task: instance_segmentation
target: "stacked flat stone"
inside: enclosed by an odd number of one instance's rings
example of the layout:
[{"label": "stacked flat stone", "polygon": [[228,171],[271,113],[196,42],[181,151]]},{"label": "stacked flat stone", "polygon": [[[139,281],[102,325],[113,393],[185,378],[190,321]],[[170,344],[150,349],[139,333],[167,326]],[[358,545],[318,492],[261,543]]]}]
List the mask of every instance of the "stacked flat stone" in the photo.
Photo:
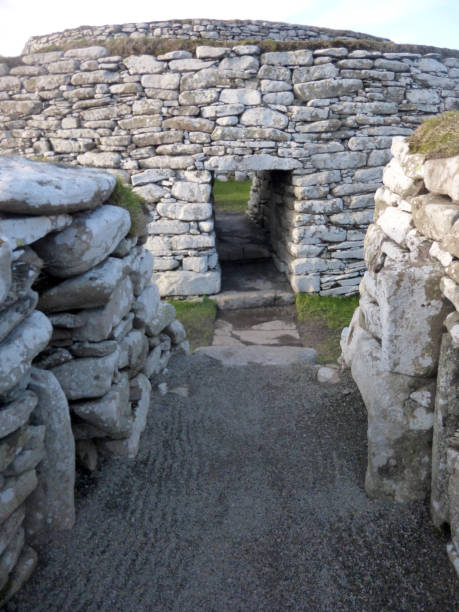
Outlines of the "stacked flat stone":
[{"label": "stacked flat stone", "polygon": [[214,176],[227,172],[257,172],[273,188],[263,189],[265,203],[256,204],[257,191],[252,194],[252,205],[264,210],[264,218],[270,225],[275,262],[287,275],[295,291],[319,292],[323,295],[348,295],[356,292],[363,272],[363,237],[373,215],[373,192],[380,186],[384,165],[389,161],[392,136],[407,135],[429,115],[453,108],[458,104],[459,59],[438,54],[388,53],[340,48],[261,53],[256,44],[230,47],[197,46],[195,55],[181,49],[156,57],[147,55],[113,58],[103,46],[23,56],[23,65],[12,68],[0,64],[0,149],[4,152],[46,156],[57,160],[110,169],[123,175],[148,202],[152,215],[146,247],[155,255],[155,277],[162,295],[180,296],[218,293],[221,276],[216,249],[212,205],[212,183]]},{"label": "stacked flat stone", "polygon": [[104,41],[117,39],[136,39],[146,37],[163,38],[200,39],[210,39],[222,41],[239,41],[248,39],[285,41],[324,40],[335,38],[346,39],[357,39],[388,40],[362,33],[310,26],[254,20],[224,20],[194,19],[192,20],[181,20],[159,21],[113,25],[93,26],[84,26],[46,35],[30,37],[24,48],[24,53],[33,53],[51,45],[60,45],[83,39],[103,44]]},{"label": "stacked flat stone", "polygon": [[128,235],[131,223],[129,213],[121,207],[109,204],[115,181],[113,175],[93,169],[71,168],[12,157],[0,157],[0,573],[1,605],[14,594],[31,573],[36,563],[36,554],[27,543],[28,538],[44,527],[61,529],[73,527],[74,518],[75,440],[77,453],[87,467],[95,469],[98,448],[135,457],[150,403],[151,377],[166,366],[173,345],[186,349],[184,330],[176,320],[174,307],[160,302],[158,289],[151,281],[153,256]]},{"label": "stacked flat stone", "polygon": [[422,154],[410,154],[406,139],[395,138],[392,147],[394,157],[384,170],[383,185],[375,194],[375,219],[366,233],[364,255],[368,270],[360,286],[360,303],[349,328],[344,331],[342,345],[344,362],[350,366],[368,410],[368,462],[366,489],[370,495],[404,501],[424,499],[431,490],[431,511],[436,526],[450,524],[452,538],[447,550],[459,575],[459,201],[459,156],[447,159],[426,160]]}]

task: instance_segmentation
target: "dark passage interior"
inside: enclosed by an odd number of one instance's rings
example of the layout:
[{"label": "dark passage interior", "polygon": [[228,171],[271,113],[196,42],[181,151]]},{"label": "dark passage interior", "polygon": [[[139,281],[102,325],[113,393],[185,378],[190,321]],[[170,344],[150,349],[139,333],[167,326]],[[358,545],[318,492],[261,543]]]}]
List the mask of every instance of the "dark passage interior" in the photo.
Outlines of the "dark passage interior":
[{"label": "dark passage interior", "polygon": [[286,172],[266,171],[255,173],[238,181],[239,174],[216,177],[213,190],[217,250],[222,270],[222,298],[218,301],[223,303],[228,307],[226,296],[230,294],[232,304],[234,296],[238,295],[238,307],[283,304],[292,303],[294,297],[285,275],[287,264],[279,257],[279,253],[286,253],[282,242],[286,241],[283,220],[283,192]]}]

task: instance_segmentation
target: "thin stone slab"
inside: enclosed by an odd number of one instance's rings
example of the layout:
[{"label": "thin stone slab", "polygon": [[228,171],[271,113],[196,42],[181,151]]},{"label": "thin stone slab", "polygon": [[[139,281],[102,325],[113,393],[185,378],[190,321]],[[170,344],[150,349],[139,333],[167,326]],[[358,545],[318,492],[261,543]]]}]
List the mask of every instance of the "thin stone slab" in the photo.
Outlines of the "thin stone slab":
[{"label": "thin stone slab", "polygon": [[22,322],[34,309],[38,300],[38,294],[31,290],[25,297],[17,301],[9,307],[2,311],[0,317],[0,342],[2,342],[14,328]]},{"label": "thin stone slab", "polygon": [[15,156],[1,156],[0,161],[0,211],[32,215],[53,215],[92,209],[102,204],[109,196],[115,187],[115,177],[108,173],[85,168],[68,167],[60,164],[33,161]]},{"label": "thin stone slab", "polygon": [[28,370],[32,361],[48,344],[52,334],[52,327],[47,317],[39,311],[35,311],[15,328],[0,345],[0,393],[4,394],[15,385],[16,385]]},{"label": "thin stone slab", "polygon": [[36,243],[34,247],[39,255],[44,261],[50,274],[62,278],[66,278],[82,274],[103,261],[113,252],[121,240],[129,231],[131,224],[130,215],[126,210],[118,206],[104,205],[95,210],[74,215],[72,225],[61,232],[47,236]]},{"label": "thin stone slab", "polygon": [[38,397],[38,404],[32,416],[32,422],[36,425],[42,425],[46,427],[45,447],[46,453],[37,470],[38,486],[27,501],[27,522],[29,533],[34,532],[45,524],[56,529],[68,529],[72,527],[75,519],[74,498],[75,466],[75,446],[71,426],[69,408],[67,400],[61,386],[52,372],[33,368],[31,380],[29,387]]},{"label": "thin stone slab", "polygon": [[26,391],[20,398],[8,404],[0,409],[0,438],[3,438],[14,432],[24,425],[37,404],[38,399],[36,395],[30,391]]},{"label": "thin stone slab", "polygon": [[72,216],[65,214],[50,216],[9,216],[5,219],[0,219],[0,235],[2,239],[9,243],[12,249],[31,244],[50,233],[56,231],[60,231],[70,225],[72,221]]},{"label": "thin stone slab", "polygon": [[148,410],[149,410],[151,393],[151,384],[147,377],[139,373],[135,379],[140,391],[140,398],[137,403],[134,410],[134,419],[131,432],[129,437],[123,440],[119,440],[101,441],[101,447],[115,454],[124,455],[131,459],[136,457],[139,449],[140,437],[146,426]]},{"label": "thin stone slab", "polygon": [[310,364],[314,364],[317,359],[317,354],[315,350],[311,348],[293,347],[275,347],[263,345],[251,345],[253,346],[235,347],[221,346],[201,347],[196,349],[195,353],[205,355],[219,361],[224,365],[230,367],[234,367],[245,366],[250,364],[284,366],[290,366],[297,363]]},{"label": "thin stone slab", "polygon": [[10,245],[2,239],[0,241],[0,303],[4,301],[8,294],[11,286],[12,276],[11,270],[12,258],[12,253]]}]

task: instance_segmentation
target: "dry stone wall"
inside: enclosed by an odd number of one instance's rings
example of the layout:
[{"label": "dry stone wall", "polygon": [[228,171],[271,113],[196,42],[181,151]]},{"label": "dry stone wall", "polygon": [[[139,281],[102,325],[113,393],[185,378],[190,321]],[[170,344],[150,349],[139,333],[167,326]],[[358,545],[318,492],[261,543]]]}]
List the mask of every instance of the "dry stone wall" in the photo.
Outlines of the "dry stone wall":
[{"label": "dry stone wall", "polygon": [[175,309],[169,304],[161,302],[158,289],[151,281],[153,263],[151,254],[129,232],[131,223],[128,211],[109,202],[116,181],[111,174],[92,169],[70,168],[7,156],[0,158],[0,605],[10,598],[33,571],[37,556],[30,544],[31,538],[42,528],[71,528],[74,521],[75,454],[87,468],[95,469],[99,450],[117,453],[133,458],[136,454],[150,404],[151,378],[166,366],[172,349],[188,350],[183,327],[175,318]]},{"label": "dry stone wall", "polygon": [[375,194],[375,217],[366,234],[364,254],[368,269],[360,286],[360,303],[349,328],[344,330],[342,344],[344,362],[350,367],[368,410],[368,465],[365,490],[372,496],[391,498],[401,502],[425,498],[430,491],[432,517],[437,526],[450,524],[452,540],[448,546],[449,555],[459,575],[459,214],[459,157],[426,161],[424,156],[409,154],[407,142],[402,138],[395,138],[392,147],[394,157],[384,171],[384,185]]},{"label": "dry stone wall", "polygon": [[325,40],[339,37],[341,39],[359,39],[386,40],[363,33],[276,22],[244,20],[228,20],[224,21],[201,19],[187,20],[157,21],[151,22],[96,26],[83,26],[47,35],[33,37],[26,43],[23,53],[33,53],[52,45],[59,45],[82,39],[103,43],[108,40],[121,39],[136,39],[146,37],[175,38],[190,39],[211,39],[221,41],[239,41],[248,39],[286,41]]},{"label": "dry stone wall", "polygon": [[[74,50],[24,55],[19,66],[0,65],[0,151],[43,156],[72,163],[104,168],[121,175],[147,200],[152,215],[146,247],[154,254],[156,279],[161,295],[214,294],[221,288],[212,209],[212,182],[215,175],[227,172],[268,172],[267,180],[282,185],[283,193],[262,205],[277,209],[265,217],[280,221],[271,233],[275,260],[287,275],[295,291],[319,292],[324,295],[346,295],[355,292],[363,271],[363,237],[373,215],[373,193],[381,184],[382,171],[389,158],[392,136],[408,135],[428,115],[457,107],[459,98],[459,59],[438,54],[391,53],[325,47],[320,49],[261,53],[257,45],[239,45],[224,47],[198,46],[194,55],[182,49],[157,56],[110,57],[106,48],[97,46]],[[250,199],[256,207],[257,190]]]}]

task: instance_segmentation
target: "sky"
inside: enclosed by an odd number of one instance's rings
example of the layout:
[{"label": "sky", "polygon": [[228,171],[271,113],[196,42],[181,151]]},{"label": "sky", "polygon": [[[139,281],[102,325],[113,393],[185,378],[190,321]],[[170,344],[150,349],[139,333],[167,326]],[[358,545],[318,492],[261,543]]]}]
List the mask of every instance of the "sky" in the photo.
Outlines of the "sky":
[{"label": "sky", "polygon": [[153,0],[80,0],[76,2],[61,0],[0,0],[0,55],[8,56],[20,54],[26,41],[30,36],[50,33],[83,25],[96,25],[174,19],[205,18],[214,19],[255,19],[354,30],[388,38],[399,43],[421,44],[459,49],[459,0],[285,0],[273,2],[269,0],[185,0],[177,0],[161,2]]}]

